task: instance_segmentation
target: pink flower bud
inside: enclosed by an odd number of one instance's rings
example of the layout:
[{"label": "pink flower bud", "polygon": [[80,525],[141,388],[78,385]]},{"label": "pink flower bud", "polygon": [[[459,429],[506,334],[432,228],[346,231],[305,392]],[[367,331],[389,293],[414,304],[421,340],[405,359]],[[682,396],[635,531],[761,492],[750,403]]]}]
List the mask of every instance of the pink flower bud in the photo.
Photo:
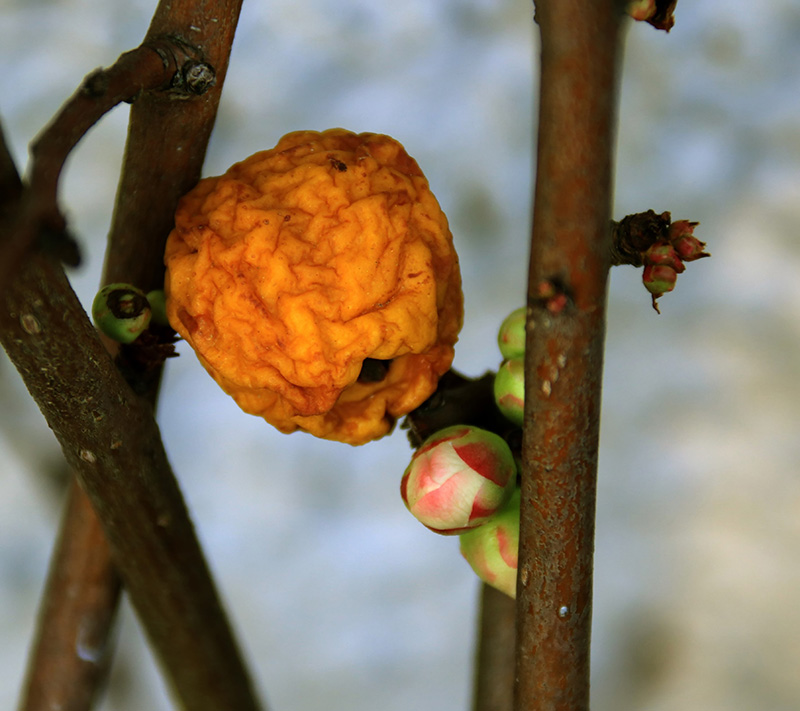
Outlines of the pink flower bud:
[{"label": "pink flower bud", "polygon": [[706,244],[698,239],[693,235],[693,230],[699,223],[686,220],[679,220],[671,224],[669,232],[669,238],[674,247],[676,252],[682,260],[687,262],[710,256],[705,250]]},{"label": "pink flower bud", "polygon": [[515,599],[518,562],[520,511],[520,491],[516,489],[504,507],[484,525],[464,533],[460,537],[460,547],[461,553],[481,580]]},{"label": "pink flower bud", "polygon": [[668,237],[669,241],[674,243],[676,240],[685,235],[693,235],[693,230],[699,223],[683,219],[671,222],[669,228]]},{"label": "pink flower bud", "polygon": [[511,450],[501,437],[493,433],[476,427],[456,425],[437,432],[425,441],[415,453],[401,480],[401,495],[407,507],[420,522],[435,532],[447,535],[461,533],[488,521],[507,500],[516,483],[516,466]]},{"label": "pink flower bud", "polygon": [[644,268],[643,281],[646,288],[654,295],[659,296],[673,290],[675,286],[677,278],[677,274],[675,270],[669,266],[657,265],[651,265]]},{"label": "pink flower bud", "polygon": [[705,257],[712,256],[705,251],[706,244],[691,235],[686,235],[679,239],[674,245],[677,253],[679,254],[682,260],[689,262]]},{"label": "pink flower bud", "polygon": [[527,307],[521,307],[508,315],[501,325],[498,335],[498,345],[503,358],[507,359],[510,358],[520,357],[525,353]]},{"label": "pink flower bud", "polygon": [[504,361],[495,376],[494,387],[494,395],[497,406],[510,421],[522,427],[524,416],[524,359],[520,357]]},{"label": "pink flower bud", "polygon": [[672,291],[675,286],[677,278],[677,273],[672,267],[663,265],[649,265],[644,268],[643,275],[643,283],[652,296],[652,304],[654,309],[660,313],[657,303],[657,299],[665,293]]},{"label": "pink flower bud", "polygon": [[643,255],[643,262],[645,266],[650,265],[670,266],[678,275],[686,269],[673,245],[665,241],[657,241],[649,247]]}]

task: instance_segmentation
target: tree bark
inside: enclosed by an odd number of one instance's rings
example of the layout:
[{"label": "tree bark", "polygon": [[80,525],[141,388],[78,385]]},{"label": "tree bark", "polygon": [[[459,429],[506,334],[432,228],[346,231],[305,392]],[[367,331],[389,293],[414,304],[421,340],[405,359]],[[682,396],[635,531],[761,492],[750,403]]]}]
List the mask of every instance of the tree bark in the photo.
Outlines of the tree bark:
[{"label": "tree bark", "polygon": [[613,136],[615,122],[617,62],[621,8],[616,1],[538,0],[535,13],[541,31],[541,72],[538,144],[529,279],[519,572],[517,595],[516,711],[581,711],[589,708],[589,668],[596,477],[609,253]]}]

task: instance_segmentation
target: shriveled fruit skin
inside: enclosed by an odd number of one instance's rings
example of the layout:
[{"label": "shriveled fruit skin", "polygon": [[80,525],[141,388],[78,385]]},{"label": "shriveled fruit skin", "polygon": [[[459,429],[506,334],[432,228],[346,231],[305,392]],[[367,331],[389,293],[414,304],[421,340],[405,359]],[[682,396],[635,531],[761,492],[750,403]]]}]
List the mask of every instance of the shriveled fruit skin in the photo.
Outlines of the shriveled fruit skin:
[{"label": "shriveled fruit skin", "polygon": [[[167,311],[171,325],[193,348],[206,369],[245,411],[262,417],[285,433],[300,429],[325,438],[359,445],[389,433],[396,420],[431,396],[441,375],[449,369],[463,316],[460,270],[447,220],[417,164],[397,141],[384,135],[333,129],[324,132],[300,131],[283,136],[275,148],[258,153],[230,168],[223,176],[204,179],[180,201],[165,250]],[[391,361],[383,379],[358,378],[367,358]]]}]

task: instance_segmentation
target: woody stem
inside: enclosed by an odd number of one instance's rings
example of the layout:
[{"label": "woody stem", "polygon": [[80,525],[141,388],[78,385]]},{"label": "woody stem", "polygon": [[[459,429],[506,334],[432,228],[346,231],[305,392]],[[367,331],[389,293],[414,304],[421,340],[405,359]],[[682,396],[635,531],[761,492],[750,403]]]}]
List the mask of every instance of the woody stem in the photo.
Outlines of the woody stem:
[{"label": "woody stem", "polygon": [[529,317],[526,348],[521,519],[517,598],[517,629],[515,711],[583,711],[589,708],[589,653],[597,455],[610,241],[611,171],[617,87],[617,53],[622,8],[613,0],[586,3],[575,0],[538,0],[535,7],[541,35],[541,68],[538,147],[528,292]]}]

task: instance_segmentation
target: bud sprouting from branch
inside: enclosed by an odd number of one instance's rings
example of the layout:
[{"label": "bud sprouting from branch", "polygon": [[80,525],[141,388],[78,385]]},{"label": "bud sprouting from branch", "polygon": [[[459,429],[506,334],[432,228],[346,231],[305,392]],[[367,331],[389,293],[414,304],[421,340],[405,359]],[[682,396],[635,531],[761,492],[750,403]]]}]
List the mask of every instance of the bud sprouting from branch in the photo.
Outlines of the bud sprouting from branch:
[{"label": "bud sprouting from branch", "polygon": [[116,283],[107,285],[100,290],[93,301],[92,310],[93,319],[97,327],[108,337],[121,343],[129,344],[136,340],[149,326],[153,314],[147,298],[141,290],[129,284]]}]

